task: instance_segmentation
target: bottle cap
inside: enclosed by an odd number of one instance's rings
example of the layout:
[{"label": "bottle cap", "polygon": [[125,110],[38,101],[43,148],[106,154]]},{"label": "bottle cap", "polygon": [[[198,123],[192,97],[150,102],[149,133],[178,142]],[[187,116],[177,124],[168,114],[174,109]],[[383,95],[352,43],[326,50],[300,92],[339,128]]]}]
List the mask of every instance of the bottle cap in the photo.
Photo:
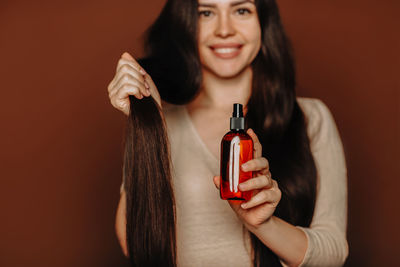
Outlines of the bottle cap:
[{"label": "bottle cap", "polygon": [[233,106],[233,112],[232,117],[243,117],[242,104],[236,103],[234,103]]},{"label": "bottle cap", "polygon": [[232,116],[230,119],[230,129],[233,130],[244,130],[244,125],[243,108],[242,104],[238,103],[234,103],[233,106],[233,111]]}]

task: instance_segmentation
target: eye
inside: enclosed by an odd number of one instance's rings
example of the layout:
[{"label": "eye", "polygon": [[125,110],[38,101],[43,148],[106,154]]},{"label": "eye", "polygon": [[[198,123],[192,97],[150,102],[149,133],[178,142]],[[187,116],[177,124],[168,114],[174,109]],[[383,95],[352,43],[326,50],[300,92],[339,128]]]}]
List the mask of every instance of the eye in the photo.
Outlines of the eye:
[{"label": "eye", "polygon": [[212,13],[212,11],[208,10],[202,10],[204,11],[199,11],[199,13],[198,13],[201,18],[202,16],[205,17],[210,17]]},{"label": "eye", "polygon": [[245,8],[240,8],[237,10],[235,11],[240,15],[250,14],[251,12],[249,9]]}]

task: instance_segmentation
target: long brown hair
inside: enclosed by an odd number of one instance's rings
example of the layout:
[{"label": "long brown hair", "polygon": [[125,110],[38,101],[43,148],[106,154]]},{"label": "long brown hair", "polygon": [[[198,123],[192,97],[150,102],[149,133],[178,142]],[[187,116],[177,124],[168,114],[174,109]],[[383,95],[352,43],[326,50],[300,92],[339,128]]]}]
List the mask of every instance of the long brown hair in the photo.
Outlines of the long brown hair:
[{"label": "long brown hair", "polygon": [[166,128],[160,109],[156,101],[151,96],[139,100],[130,95],[130,114],[128,119],[125,143],[124,166],[124,188],[126,192],[126,216],[127,224],[126,229],[129,258],[132,266],[176,266],[176,245],[175,224],[176,218],[174,197],[171,176],[171,169],[170,150]]},{"label": "long brown hair", "polygon": [[[307,121],[296,99],[295,88],[295,70],[291,46],[281,23],[278,7],[275,0],[255,0],[262,36],[262,47],[252,64],[253,72],[252,94],[247,104],[246,127],[251,127],[257,134],[263,147],[263,156],[268,159],[272,175],[277,181],[282,192],[282,197],[274,215],[279,217],[292,224],[306,227],[310,225],[313,216],[316,197],[316,180],[317,174],[314,160],[310,148],[309,138],[307,134]],[[160,15],[148,31],[145,45],[147,57],[140,59],[140,63],[152,77],[156,84],[163,100],[173,104],[186,104],[196,97],[199,92],[202,79],[201,70],[197,46],[197,0],[168,0]],[[281,266],[279,258],[251,232],[251,239],[255,254],[254,266]],[[165,229],[165,224],[158,229],[153,229],[154,233],[161,233],[154,239],[163,243],[170,241],[170,236],[162,236],[160,229]],[[146,193],[134,196],[142,198],[139,203],[144,203],[150,199],[152,192],[147,190]],[[164,199],[161,209],[166,209],[173,198],[172,194],[169,200]],[[175,221],[163,221],[170,226],[169,231],[175,227]],[[143,214],[128,210],[129,216],[140,216]],[[152,153],[155,151],[143,150],[142,153]],[[130,206],[143,204],[129,202]],[[128,222],[127,228],[136,227]],[[149,244],[157,241],[146,239]],[[137,238],[142,242],[144,237],[130,237]],[[142,250],[143,256],[150,252]],[[175,255],[171,245],[171,255]],[[131,201],[137,201],[136,198],[131,197]],[[157,175],[160,180],[165,178]],[[143,244],[144,248],[149,245]]]}]

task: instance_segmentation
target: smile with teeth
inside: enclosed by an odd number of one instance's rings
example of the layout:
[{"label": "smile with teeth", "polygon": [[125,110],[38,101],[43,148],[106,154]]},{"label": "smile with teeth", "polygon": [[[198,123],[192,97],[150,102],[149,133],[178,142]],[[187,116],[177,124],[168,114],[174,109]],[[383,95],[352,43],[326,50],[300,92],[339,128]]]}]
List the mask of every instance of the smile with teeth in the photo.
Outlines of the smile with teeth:
[{"label": "smile with teeth", "polygon": [[217,48],[213,50],[217,53],[219,53],[224,54],[231,53],[238,50],[240,48]]},{"label": "smile with teeth", "polygon": [[216,57],[224,59],[229,59],[234,58],[239,55],[241,51],[242,45],[231,45],[229,46],[210,47],[212,51]]}]

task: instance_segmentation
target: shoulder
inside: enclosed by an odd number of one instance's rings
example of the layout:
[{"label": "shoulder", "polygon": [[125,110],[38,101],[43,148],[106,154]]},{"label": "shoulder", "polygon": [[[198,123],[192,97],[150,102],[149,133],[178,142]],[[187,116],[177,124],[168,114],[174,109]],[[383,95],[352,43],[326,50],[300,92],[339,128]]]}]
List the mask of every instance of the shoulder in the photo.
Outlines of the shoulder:
[{"label": "shoulder", "polygon": [[317,98],[299,97],[297,97],[297,101],[299,105],[307,119],[313,122],[321,122],[328,119],[332,119],[332,115],[329,109],[325,103],[321,100]]},{"label": "shoulder", "polygon": [[315,148],[322,142],[326,142],[330,138],[338,138],[339,134],[334,118],[331,112],[327,106],[322,100],[315,98],[301,97],[297,97],[297,101],[304,114],[307,126],[307,132],[310,138],[311,146]]}]

